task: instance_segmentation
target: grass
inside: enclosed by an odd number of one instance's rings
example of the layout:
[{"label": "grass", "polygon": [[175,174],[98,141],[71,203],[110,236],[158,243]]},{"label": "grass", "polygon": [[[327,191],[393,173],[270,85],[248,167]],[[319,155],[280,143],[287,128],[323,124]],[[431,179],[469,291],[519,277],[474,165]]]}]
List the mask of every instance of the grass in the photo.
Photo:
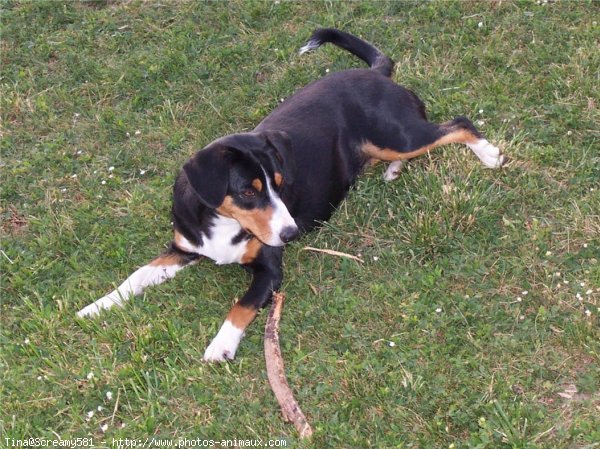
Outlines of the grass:
[{"label": "grass", "polygon": [[[283,439],[288,447],[512,449],[600,448],[600,264],[600,200],[598,4],[594,2],[321,2],[59,2],[6,0],[0,3],[2,23],[1,104],[2,327],[0,441],[9,447],[16,439],[92,437],[95,447],[116,447],[113,438]],[[262,351],[263,313],[251,327],[234,363],[205,365],[200,357],[233,301],[243,293],[246,281],[239,267],[200,264],[118,310],[94,320],[74,320],[74,313],[159,253],[171,238],[169,220],[170,190],[176,171],[191,154],[219,136],[253,128],[277,103],[303,85],[331,71],[362,66],[354,57],[331,46],[301,57],[296,52],[316,26],[337,26],[367,38],[398,62],[394,78],[420,94],[433,120],[444,121],[462,113],[477,121],[490,140],[502,146],[512,161],[501,171],[485,170],[465,148],[451,147],[410,163],[395,183],[382,182],[383,166],[368,171],[330,222],[286,249],[284,289],[288,295],[281,331],[288,376],[298,400],[317,431],[312,442],[299,442],[292,426],[283,422],[266,380]],[[362,255],[365,264],[301,250],[305,244]]]}]

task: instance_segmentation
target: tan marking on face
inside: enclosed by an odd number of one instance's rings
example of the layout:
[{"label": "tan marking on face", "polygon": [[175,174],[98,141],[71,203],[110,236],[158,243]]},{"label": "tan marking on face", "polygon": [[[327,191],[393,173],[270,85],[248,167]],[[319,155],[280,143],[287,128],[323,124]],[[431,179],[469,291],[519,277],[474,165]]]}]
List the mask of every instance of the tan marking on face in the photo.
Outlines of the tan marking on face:
[{"label": "tan marking on face", "polygon": [[253,180],[251,184],[258,192],[262,192],[263,186],[263,184],[261,180],[257,178]]},{"label": "tan marking on face", "polygon": [[260,250],[263,244],[256,238],[253,238],[247,242],[246,251],[241,259],[241,264],[247,264],[252,262],[257,257]]},{"label": "tan marking on face", "polygon": [[253,320],[257,314],[257,310],[252,307],[247,307],[239,304],[239,302],[232,307],[227,315],[226,320],[230,321],[233,325],[239,329],[244,330]]},{"label": "tan marking on face", "polygon": [[234,204],[232,197],[228,195],[220,206],[216,209],[218,213],[226,217],[232,218],[238,221],[243,228],[249,231],[262,241],[269,241],[271,238],[271,229],[270,224],[274,211],[273,207],[270,205],[263,209],[252,209],[248,210],[240,208]]},{"label": "tan marking on face", "polygon": [[176,254],[163,254],[150,262],[149,266],[165,266],[182,265],[181,255]]},{"label": "tan marking on face", "polygon": [[283,177],[281,173],[277,172],[275,172],[274,175],[274,179],[275,183],[278,187],[281,186],[281,185],[283,181]]},{"label": "tan marking on face", "polygon": [[460,129],[461,130],[452,131],[430,144],[409,152],[401,152],[388,148],[381,148],[369,142],[362,145],[361,149],[362,153],[371,158],[378,160],[385,161],[408,160],[426,153],[439,146],[454,143],[474,143],[479,139],[468,130]]}]

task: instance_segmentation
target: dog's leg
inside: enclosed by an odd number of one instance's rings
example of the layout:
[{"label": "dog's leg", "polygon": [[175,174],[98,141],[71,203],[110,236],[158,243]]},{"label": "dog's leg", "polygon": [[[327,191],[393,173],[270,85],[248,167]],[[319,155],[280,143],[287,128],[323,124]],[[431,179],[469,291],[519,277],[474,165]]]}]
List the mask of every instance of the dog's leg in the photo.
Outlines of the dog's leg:
[{"label": "dog's leg", "polygon": [[273,292],[279,290],[283,277],[281,264],[283,249],[279,247],[263,247],[260,254],[255,261],[247,266],[252,271],[252,280],[249,289],[245,294],[230,310],[220,329],[204,353],[203,360],[209,362],[219,362],[234,358],[238,347],[247,326],[253,321],[260,309],[266,305],[272,298]]},{"label": "dog's leg", "polygon": [[393,162],[383,176],[388,181],[395,179],[403,161],[425,154],[440,146],[453,143],[465,144],[476,154],[486,167],[493,168],[500,168],[506,160],[501,153],[500,149],[489,142],[475,127],[470,120],[464,117],[458,117],[451,121],[440,125],[424,122],[411,131],[414,140],[417,144],[412,148],[405,150],[395,150],[393,142],[388,147],[379,147],[369,142],[362,145],[362,152],[369,157],[379,160]]},{"label": "dog's leg", "polygon": [[392,161],[391,163],[386,170],[386,171],[383,176],[385,181],[392,181],[398,178],[400,172],[402,168],[405,163],[403,160]]},{"label": "dog's leg", "polygon": [[90,317],[98,315],[102,309],[109,309],[115,306],[122,306],[130,297],[140,295],[146,287],[159,284],[175,276],[178,271],[186,266],[194,263],[199,259],[199,255],[183,252],[172,246],[171,248],[148,264],[138,269],[132,274],[116,289],[110,293],[85,307],[76,313],[78,317]]}]

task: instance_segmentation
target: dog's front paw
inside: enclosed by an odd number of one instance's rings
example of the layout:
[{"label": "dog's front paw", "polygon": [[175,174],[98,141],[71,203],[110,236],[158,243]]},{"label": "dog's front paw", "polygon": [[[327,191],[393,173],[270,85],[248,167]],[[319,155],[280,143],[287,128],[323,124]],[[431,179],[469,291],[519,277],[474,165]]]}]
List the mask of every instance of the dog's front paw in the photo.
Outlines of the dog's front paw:
[{"label": "dog's front paw", "polygon": [[229,321],[225,321],[218,333],[207,348],[202,359],[207,362],[222,362],[228,360],[233,360],[242,337],[243,337],[243,330],[236,327]]},{"label": "dog's front paw", "polygon": [[111,294],[101,298],[85,307],[77,312],[77,317],[81,318],[88,317],[95,317],[99,315],[102,310],[109,309],[115,306],[122,307],[122,302],[119,300],[114,298],[115,294]]},{"label": "dog's front paw", "polygon": [[233,360],[237,349],[237,344],[235,347],[227,342],[220,342],[215,339],[211,343],[207,348],[202,359],[206,362],[222,362],[228,360]]},{"label": "dog's front paw", "polygon": [[94,317],[99,315],[100,311],[100,308],[94,303],[92,303],[78,311],[76,315],[80,318],[90,317]]}]

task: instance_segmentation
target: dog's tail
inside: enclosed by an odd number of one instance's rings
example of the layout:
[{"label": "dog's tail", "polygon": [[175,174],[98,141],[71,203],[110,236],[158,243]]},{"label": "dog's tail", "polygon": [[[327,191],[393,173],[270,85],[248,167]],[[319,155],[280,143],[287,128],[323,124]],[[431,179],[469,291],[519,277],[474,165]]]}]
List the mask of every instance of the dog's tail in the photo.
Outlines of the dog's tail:
[{"label": "dog's tail", "polygon": [[331,43],[348,51],[366,62],[372,69],[377,71],[388,77],[392,75],[394,66],[394,62],[374,46],[352,35],[333,28],[316,29],[307,43],[300,50],[300,54],[314,50],[318,48],[325,43]]}]

